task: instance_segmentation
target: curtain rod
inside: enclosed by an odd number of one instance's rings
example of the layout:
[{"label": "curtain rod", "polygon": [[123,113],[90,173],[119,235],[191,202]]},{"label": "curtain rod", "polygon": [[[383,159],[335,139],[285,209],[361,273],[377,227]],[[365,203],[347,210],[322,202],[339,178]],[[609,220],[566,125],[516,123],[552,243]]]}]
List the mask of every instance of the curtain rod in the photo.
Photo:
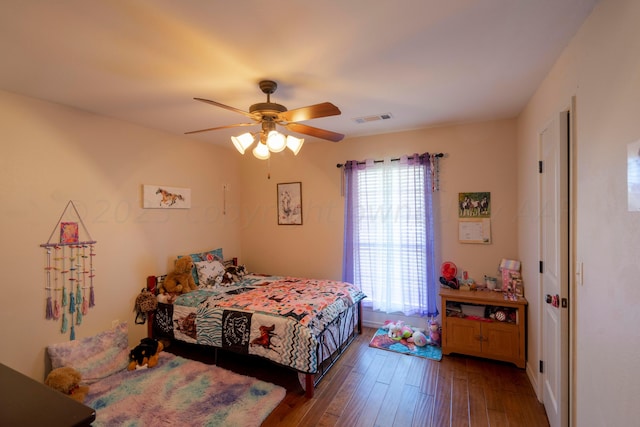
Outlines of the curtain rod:
[{"label": "curtain rod", "polygon": [[[444,157],[444,153],[433,153],[432,156],[438,158],[442,158]],[[389,160],[394,161],[399,161],[402,159],[400,158],[392,158]],[[375,160],[372,162],[377,163],[382,163],[385,161],[383,160]],[[340,168],[344,166],[344,164],[338,163],[335,167]],[[357,164],[366,164],[366,160],[361,162],[357,162]],[[408,157],[412,159],[413,156]]]}]

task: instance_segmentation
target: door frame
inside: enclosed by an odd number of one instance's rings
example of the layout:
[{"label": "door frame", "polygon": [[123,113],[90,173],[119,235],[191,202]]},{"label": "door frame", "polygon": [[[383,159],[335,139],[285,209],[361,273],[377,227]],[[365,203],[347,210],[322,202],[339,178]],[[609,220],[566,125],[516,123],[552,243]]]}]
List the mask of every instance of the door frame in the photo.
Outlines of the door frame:
[{"label": "door frame", "polygon": [[[576,204],[576,184],[577,180],[576,155],[576,95],[571,97],[569,105],[556,111],[553,115],[560,116],[568,115],[569,120],[565,127],[568,132],[567,143],[568,157],[566,166],[568,179],[567,197],[568,207],[567,217],[568,222],[566,231],[568,235],[567,250],[567,270],[566,275],[567,285],[568,313],[566,317],[568,333],[567,353],[567,359],[564,364],[566,372],[564,374],[567,378],[567,393],[565,406],[567,425],[574,426],[576,417],[575,398],[575,367],[574,358],[576,346],[575,339],[575,319],[576,311],[575,306],[576,284],[581,278],[581,269],[577,267],[576,254],[576,213],[574,208]],[[543,316],[546,302],[543,287],[543,274],[538,274],[538,289],[540,303],[538,309],[538,337],[539,360],[542,360],[545,353],[543,331]],[[539,401],[543,403],[544,391],[543,373],[537,372],[537,394]],[[540,259],[541,259],[542,249],[540,245],[542,232],[540,220],[538,224],[539,247]],[[539,137],[552,120],[548,120],[538,132],[538,144],[540,144]],[[537,191],[541,192],[540,183]]]},{"label": "door frame", "polygon": [[577,311],[575,306],[577,293],[577,286],[582,283],[582,265],[578,266],[577,253],[577,212],[575,208],[577,204],[577,160],[576,156],[577,148],[577,102],[576,95],[572,95],[568,111],[570,116],[569,129],[569,149],[568,156],[569,178],[569,243],[569,281],[568,285],[569,297],[569,304],[568,327],[569,335],[568,386],[569,426],[575,426],[576,414],[576,386],[575,382],[576,376],[575,352],[577,347],[575,330],[577,323],[576,319]]}]

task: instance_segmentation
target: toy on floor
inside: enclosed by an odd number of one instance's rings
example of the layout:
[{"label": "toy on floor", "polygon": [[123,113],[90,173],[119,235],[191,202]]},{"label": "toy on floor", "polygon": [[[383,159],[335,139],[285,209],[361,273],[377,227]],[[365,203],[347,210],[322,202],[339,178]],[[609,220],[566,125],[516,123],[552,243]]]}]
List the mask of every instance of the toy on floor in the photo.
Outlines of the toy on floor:
[{"label": "toy on floor", "polygon": [[81,373],[70,367],[61,367],[52,370],[47,376],[45,380],[46,385],[67,395],[77,401],[83,402],[89,390],[89,386],[80,386],[81,378]]},{"label": "toy on floor", "polygon": [[421,331],[419,330],[415,330],[412,335],[407,341],[416,345],[416,346],[423,347],[427,345],[428,343],[428,339],[426,335]]},{"label": "toy on floor", "polygon": [[398,340],[404,338],[408,338],[413,332],[410,327],[406,326],[403,321],[391,322],[393,321],[385,321],[383,328],[388,331],[388,336],[393,339]]},{"label": "toy on floor", "polygon": [[406,339],[410,343],[412,343],[418,346],[423,346],[427,344],[427,337],[419,330],[413,328],[400,320],[396,322],[386,320],[382,327],[382,328],[388,331],[388,335],[391,339],[400,340]]},{"label": "toy on floor", "polygon": [[130,351],[128,370],[134,370],[151,368],[157,365],[159,354],[164,348],[162,342],[151,338],[143,338],[140,343],[140,344]]},{"label": "toy on floor", "polygon": [[440,346],[441,342],[440,327],[436,320],[432,318],[429,323],[429,343],[433,345]]}]

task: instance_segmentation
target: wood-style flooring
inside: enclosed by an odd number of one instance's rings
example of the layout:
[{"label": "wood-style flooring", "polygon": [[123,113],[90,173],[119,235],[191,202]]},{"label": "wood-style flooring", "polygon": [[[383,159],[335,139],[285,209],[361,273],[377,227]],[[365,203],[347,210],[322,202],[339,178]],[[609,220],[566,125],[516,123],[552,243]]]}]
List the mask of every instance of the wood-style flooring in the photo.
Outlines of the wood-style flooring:
[{"label": "wood-style flooring", "polygon": [[[549,425],[543,406],[537,399],[525,371],[510,364],[462,356],[444,356],[440,362],[373,348],[367,346],[376,329],[364,328],[363,334],[358,337],[318,386],[313,399],[307,399],[294,371],[248,356],[242,356],[218,351],[218,366],[283,386],[287,389],[286,397],[264,422],[263,426],[305,427],[310,426],[370,426],[391,427],[427,426],[480,427],[510,426],[537,427]],[[213,353],[205,354],[193,347],[175,344],[168,347],[167,351],[213,364]]]}]

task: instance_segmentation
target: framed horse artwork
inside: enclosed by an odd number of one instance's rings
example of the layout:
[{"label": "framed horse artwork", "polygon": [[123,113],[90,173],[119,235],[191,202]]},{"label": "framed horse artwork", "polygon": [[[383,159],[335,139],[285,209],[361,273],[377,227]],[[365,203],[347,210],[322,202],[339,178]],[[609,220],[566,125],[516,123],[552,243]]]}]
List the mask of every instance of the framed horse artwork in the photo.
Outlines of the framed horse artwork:
[{"label": "framed horse artwork", "polygon": [[191,207],[191,189],[165,186],[159,185],[143,185],[143,208],[154,209],[187,209]]},{"label": "framed horse artwork", "polygon": [[491,214],[491,199],[490,192],[476,192],[472,193],[459,193],[458,202],[459,218],[490,218]]}]

